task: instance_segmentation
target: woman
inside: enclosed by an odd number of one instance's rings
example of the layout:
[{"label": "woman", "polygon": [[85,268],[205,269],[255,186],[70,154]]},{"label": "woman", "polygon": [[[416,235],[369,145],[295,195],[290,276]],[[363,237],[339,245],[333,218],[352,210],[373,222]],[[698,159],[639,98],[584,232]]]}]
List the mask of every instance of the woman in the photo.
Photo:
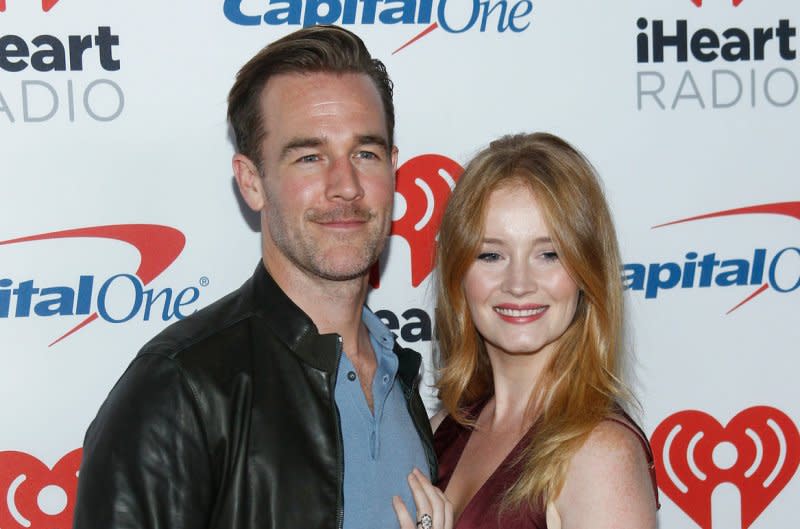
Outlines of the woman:
[{"label": "woman", "polygon": [[[656,528],[657,495],[647,439],[622,409],[634,401],[620,378],[620,349],[623,308],[620,256],[610,212],[591,164],[564,140],[546,133],[503,137],[478,154],[468,165],[447,205],[438,237],[436,329],[442,366],[438,386],[447,416],[436,430],[435,441],[440,466],[439,485],[452,505],[455,529],[522,528],[641,529]],[[416,483],[416,487],[435,499],[435,492]]]}]

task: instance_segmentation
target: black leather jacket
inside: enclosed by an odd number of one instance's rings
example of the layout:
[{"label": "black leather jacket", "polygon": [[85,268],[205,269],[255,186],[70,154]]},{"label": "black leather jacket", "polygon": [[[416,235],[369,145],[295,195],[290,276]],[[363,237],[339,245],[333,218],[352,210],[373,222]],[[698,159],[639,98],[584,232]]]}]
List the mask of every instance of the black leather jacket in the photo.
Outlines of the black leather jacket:
[{"label": "black leather jacket", "polygon": [[[86,434],[74,519],[74,529],[316,529],[336,529],[342,526],[343,454],[339,419],[333,393],[341,347],[338,335],[319,335],[313,323],[281,290],[260,263],[254,275],[241,288],[185,320],[175,323],[144,346],[109,395]],[[437,476],[430,427],[417,387],[420,355],[397,346],[400,379],[410,414],[424,445],[432,476]]]}]

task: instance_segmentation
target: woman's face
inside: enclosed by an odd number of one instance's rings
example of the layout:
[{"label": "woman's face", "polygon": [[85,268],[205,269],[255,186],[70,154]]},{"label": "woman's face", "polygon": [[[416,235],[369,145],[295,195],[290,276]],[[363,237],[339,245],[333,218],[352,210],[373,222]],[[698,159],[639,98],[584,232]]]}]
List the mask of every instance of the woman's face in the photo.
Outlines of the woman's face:
[{"label": "woman's face", "polygon": [[466,298],[473,322],[484,340],[490,357],[500,354],[519,355],[549,351],[571,323],[575,314],[580,291],[559,260],[541,209],[533,193],[524,185],[502,186],[491,193],[486,210],[485,233],[475,260],[467,271],[463,285]]}]

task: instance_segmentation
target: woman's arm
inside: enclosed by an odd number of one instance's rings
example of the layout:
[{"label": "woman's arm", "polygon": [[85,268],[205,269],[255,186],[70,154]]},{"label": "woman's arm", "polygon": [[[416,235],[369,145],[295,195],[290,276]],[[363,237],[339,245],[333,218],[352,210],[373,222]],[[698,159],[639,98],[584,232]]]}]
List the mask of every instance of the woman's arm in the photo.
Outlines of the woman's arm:
[{"label": "woman's arm", "polygon": [[594,429],[585,443],[575,454],[570,463],[563,488],[559,496],[548,508],[548,528],[552,518],[554,527],[564,529],[655,529],[657,525],[656,516],[657,509],[649,467],[644,449],[638,436],[626,427],[614,421],[603,421]]}]

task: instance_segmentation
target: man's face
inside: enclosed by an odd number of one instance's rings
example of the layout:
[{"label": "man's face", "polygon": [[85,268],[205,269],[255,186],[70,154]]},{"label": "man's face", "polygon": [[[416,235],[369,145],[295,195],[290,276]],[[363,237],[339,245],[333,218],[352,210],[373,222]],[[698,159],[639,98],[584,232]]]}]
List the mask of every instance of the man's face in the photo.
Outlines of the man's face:
[{"label": "man's face", "polygon": [[262,223],[265,262],[270,270],[277,266],[290,266],[314,277],[341,281],[363,276],[381,253],[390,229],[397,152],[389,147],[383,106],[377,89],[367,75],[313,73],[309,74],[281,74],[269,80],[261,95],[261,106],[266,134],[261,146],[260,180],[263,194]]}]

